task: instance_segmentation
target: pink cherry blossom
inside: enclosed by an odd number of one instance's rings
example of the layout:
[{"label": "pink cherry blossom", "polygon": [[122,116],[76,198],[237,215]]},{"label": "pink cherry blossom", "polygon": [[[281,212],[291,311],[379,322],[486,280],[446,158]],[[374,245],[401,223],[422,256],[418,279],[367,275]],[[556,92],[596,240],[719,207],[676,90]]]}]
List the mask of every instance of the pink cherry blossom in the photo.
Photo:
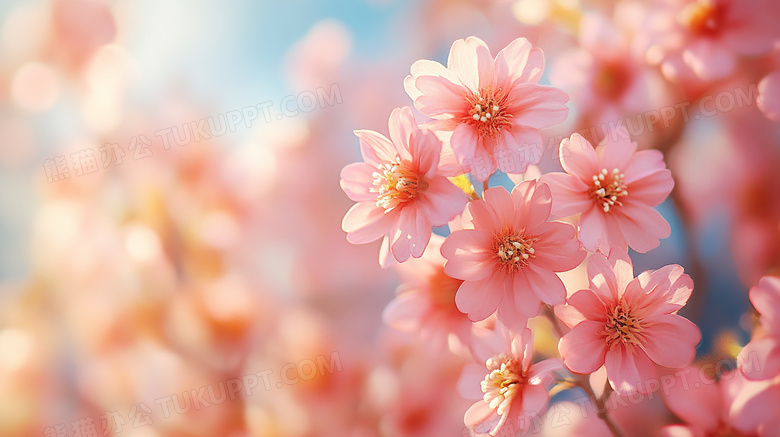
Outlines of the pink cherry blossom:
[{"label": "pink cherry blossom", "polygon": [[566,173],[556,172],[543,175],[540,181],[549,185],[553,196],[553,213],[561,218],[580,213],[578,237],[587,251],[599,250],[607,254],[612,247],[630,247],[638,252],[644,253],[660,245],[659,238],[668,238],[671,232],[669,224],[653,207],[661,203],[670,193],[674,185],[670,170],[666,170],[661,151],[645,150],[636,152],[637,144],[631,141],[625,127],[620,127],[606,137],[596,150],[580,134],[575,134],[562,142],[560,149],[560,161]]},{"label": "pink cherry blossom", "polygon": [[417,126],[410,107],[393,110],[389,120],[390,140],[377,132],[365,130],[354,131],[360,140],[361,153],[365,162],[347,165],[341,172],[341,187],[352,200],[358,202],[344,215],[342,227],[351,243],[356,244],[368,243],[384,236],[380,257],[381,264],[386,265],[390,252],[398,262],[406,261],[410,255],[416,258],[421,257],[431,235],[432,226],[442,226],[462,211],[467,199],[464,193],[439,172],[438,167],[442,144],[434,134]]},{"label": "pink cherry blossom", "polygon": [[422,60],[415,62],[404,82],[405,88],[419,110],[434,119],[430,127],[449,142],[458,161],[465,171],[470,171],[481,181],[486,180],[497,168],[506,173],[524,173],[527,165],[539,163],[544,145],[539,130],[563,122],[568,114],[566,93],[554,87],[537,85],[544,69],[544,58],[541,50],[533,48],[525,38],[517,38],[493,58],[487,45],[478,37],[453,42],[446,67],[434,61]]},{"label": "pink cherry blossom", "polygon": [[780,277],[774,276],[765,276],[749,292],[750,301],[761,316],[761,332],[754,334],[751,340],[740,353],[739,359],[740,369],[747,379],[754,380],[762,380],[776,377],[780,377]]},{"label": "pink cherry blossom", "polygon": [[[629,36],[618,27],[618,10],[614,22],[600,13],[586,13],[580,23],[579,46],[573,47],[558,55],[556,60],[552,65],[550,81],[568,93],[577,109],[581,126],[606,126],[628,116],[653,110],[675,103],[663,78],[656,70],[642,62],[638,62],[630,53]],[[619,15],[628,15],[627,11]]]},{"label": "pink cherry blossom", "polygon": [[664,75],[673,80],[686,80],[695,79],[710,81],[726,78],[736,70],[740,55],[753,56],[768,52],[778,35],[776,23],[777,16],[774,0],[656,0],[647,19],[645,40],[638,44],[650,63],[661,65]]},{"label": "pink cherry blossom", "polygon": [[704,365],[701,369],[688,368],[674,376],[685,381],[678,381],[662,391],[665,404],[684,424],[666,426],[662,431],[664,437],[681,437],[734,436],[753,437],[778,435],[763,431],[776,432],[780,421],[776,417],[776,406],[780,399],[780,391],[777,382],[766,381],[756,382],[745,379],[738,371],[719,371],[719,380],[715,379],[715,371],[708,371]]},{"label": "pink cherry blossom", "polygon": [[555,358],[544,360],[532,365],[533,345],[533,335],[529,329],[523,329],[520,334],[515,334],[498,322],[493,331],[481,332],[472,350],[475,360],[485,365],[470,365],[465,368],[458,385],[462,396],[472,399],[480,399],[469,408],[464,417],[464,423],[475,435],[514,435],[518,432],[525,432],[534,423],[533,419],[544,413],[549,403],[548,386],[555,380],[552,372],[562,367],[560,360]]},{"label": "pink cherry blossom", "polygon": [[384,310],[383,317],[386,323],[399,330],[418,332],[428,341],[437,346],[446,345],[449,334],[454,334],[464,345],[469,342],[472,324],[468,317],[457,309],[455,302],[455,294],[463,281],[448,276],[444,271],[445,258],[441,255],[440,251],[444,238],[434,234],[421,259],[395,265],[402,282],[397,291],[397,295]]},{"label": "pink cherry blossom", "polygon": [[651,387],[644,383],[656,377],[655,364],[671,368],[679,368],[689,365],[695,356],[695,347],[701,338],[700,330],[690,321],[675,313],[686,304],[693,288],[692,281],[679,265],[669,265],[657,270],[644,272],[634,279],[632,263],[625,250],[614,248],[607,258],[597,252],[588,261],[589,289],[578,291],[567,299],[567,305],[556,307],[556,315],[572,330],[563,336],[559,343],[559,351],[567,367],[575,373],[591,374],[604,364],[610,384],[617,392],[645,392]]},{"label": "pink cherry blossom", "polygon": [[758,86],[759,96],[757,100],[758,106],[767,118],[776,121],[780,121],[780,69],[769,74],[760,81]]},{"label": "pink cherry blossom", "polygon": [[483,199],[470,202],[467,208],[473,229],[454,230],[442,246],[441,253],[447,260],[444,271],[451,276],[465,281],[456,293],[456,306],[473,321],[483,320],[496,311],[498,319],[511,328],[524,327],[528,318],[538,315],[540,301],[553,305],[563,302],[566,295],[564,285],[555,273],[571,270],[583,260],[585,255],[574,236],[574,227],[567,223],[550,221],[551,195],[548,187],[532,179],[515,186],[511,194],[501,187],[490,188],[484,192]]}]

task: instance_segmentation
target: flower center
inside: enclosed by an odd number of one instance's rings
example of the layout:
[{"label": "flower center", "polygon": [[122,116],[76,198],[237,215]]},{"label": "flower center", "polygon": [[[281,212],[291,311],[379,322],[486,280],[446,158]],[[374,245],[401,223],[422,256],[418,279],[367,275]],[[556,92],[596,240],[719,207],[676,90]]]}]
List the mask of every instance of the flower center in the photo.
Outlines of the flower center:
[{"label": "flower center", "polygon": [[459,311],[455,302],[455,296],[459,288],[464,281],[456,279],[446,275],[443,268],[438,268],[430,279],[431,300],[435,307],[458,316],[462,316],[462,313]]},{"label": "flower center", "polygon": [[517,270],[521,269],[529,264],[529,259],[533,258],[535,252],[533,245],[539,238],[526,237],[521,233],[515,233],[510,230],[506,230],[494,239],[494,252],[502,269],[508,273]]},{"label": "flower center", "polygon": [[498,408],[497,414],[503,415],[505,409],[508,407],[516,392],[521,389],[526,381],[527,377],[520,362],[515,358],[506,354],[502,354],[493,357],[487,360],[486,365],[489,372],[481,383],[481,387],[484,401],[493,409]]},{"label": "flower center", "polygon": [[399,206],[413,199],[417,196],[419,190],[424,189],[428,184],[421,180],[417,172],[409,161],[402,161],[398,156],[393,162],[380,164],[377,168],[377,171],[373,173],[374,180],[373,187],[369,190],[378,194],[376,205],[383,208],[386,214]]},{"label": "flower center", "polygon": [[633,344],[640,344],[640,338],[642,330],[640,320],[631,314],[630,310],[623,300],[614,307],[608,315],[605,324],[603,334],[606,339],[607,346],[610,347],[617,342],[624,344],[628,343]]},{"label": "flower center", "polygon": [[623,65],[616,63],[610,63],[600,67],[594,81],[594,86],[598,94],[608,99],[615,99],[621,96],[629,84],[630,74]]},{"label": "flower center", "polygon": [[595,201],[601,205],[604,212],[609,212],[614,205],[623,206],[620,199],[628,194],[627,187],[624,182],[625,175],[619,172],[619,169],[615,168],[610,174],[607,169],[602,169],[601,172],[593,176],[590,191],[590,195],[594,197]]},{"label": "flower center", "polygon": [[700,0],[686,6],[679,12],[678,19],[682,25],[688,27],[692,32],[702,35],[714,34],[717,30],[721,21],[722,8],[715,4],[714,0]]},{"label": "flower center", "polygon": [[487,138],[494,138],[498,136],[502,130],[510,125],[509,118],[512,116],[507,112],[506,96],[501,89],[495,90],[489,88],[485,90],[481,90],[478,94],[473,94],[467,97],[470,108],[468,115],[463,121],[470,124],[476,128],[480,137]]}]

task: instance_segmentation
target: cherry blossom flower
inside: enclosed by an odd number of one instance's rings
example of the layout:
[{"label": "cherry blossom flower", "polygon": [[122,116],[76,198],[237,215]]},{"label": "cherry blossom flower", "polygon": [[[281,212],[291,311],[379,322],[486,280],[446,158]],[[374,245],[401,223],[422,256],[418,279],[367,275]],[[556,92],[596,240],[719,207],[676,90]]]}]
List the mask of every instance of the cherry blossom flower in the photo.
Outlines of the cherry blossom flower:
[{"label": "cherry blossom flower", "polygon": [[486,180],[497,168],[506,173],[523,173],[529,164],[537,164],[541,158],[543,144],[539,129],[562,123],[568,114],[566,93],[554,87],[538,85],[544,68],[544,58],[541,50],[533,48],[525,38],[517,38],[493,58],[487,45],[475,36],[453,42],[446,67],[431,60],[419,60],[412,65],[410,74],[404,81],[405,89],[414,102],[416,108],[434,119],[430,127],[451,146],[458,161],[465,171],[470,171],[481,181]]},{"label": "cherry blossom flower", "polygon": [[421,257],[431,235],[431,227],[443,225],[462,211],[466,201],[466,195],[437,170],[442,144],[433,133],[417,127],[411,109],[406,107],[393,110],[389,120],[390,140],[377,132],[364,130],[354,131],[360,140],[361,153],[365,162],[347,165],[341,172],[341,186],[350,199],[357,202],[345,215],[341,226],[352,244],[368,243],[384,236],[379,259],[386,267],[390,252],[398,262],[406,261],[410,255],[416,258]]},{"label": "cherry blossom flower", "polygon": [[464,345],[469,342],[472,324],[468,317],[457,309],[455,302],[455,294],[463,281],[448,276],[444,271],[445,258],[439,253],[445,237],[433,235],[421,259],[395,265],[402,283],[397,289],[397,295],[384,310],[383,317],[387,324],[399,330],[418,332],[429,342],[437,346],[446,345],[449,334],[454,334]]},{"label": "cherry blossom flower", "polygon": [[556,315],[572,330],[563,336],[559,344],[559,351],[567,367],[573,372],[589,374],[606,365],[607,377],[613,389],[621,393],[637,391],[644,393],[649,387],[642,383],[657,377],[653,363],[670,368],[679,368],[689,365],[695,355],[695,347],[701,338],[700,330],[691,322],[676,313],[687,301],[693,288],[692,281],[679,265],[669,265],[657,270],[644,272],[634,279],[632,263],[625,250],[616,248],[611,251],[608,258],[596,252],[588,261],[589,289],[578,291],[568,298],[566,305],[556,307]]},{"label": "cherry blossom flower", "polygon": [[661,65],[664,75],[673,80],[687,80],[694,79],[709,81],[726,78],[735,70],[740,55],[753,56],[768,52],[777,36],[775,9],[772,0],[656,0],[647,20],[645,40],[638,44],[650,63]]},{"label": "cherry blossom flower", "polygon": [[749,292],[750,301],[761,316],[761,332],[755,334],[751,340],[741,352],[738,362],[741,370],[745,377],[751,380],[762,380],[780,376],[780,277],[774,276],[765,276]]},{"label": "cherry blossom flower", "polygon": [[566,294],[564,286],[556,273],[571,270],[583,260],[585,255],[574,236],[574,227],[567,223],[550,221],[551,195],[548,187],[533,180],[523,182],[514,188],[511,194],[501,187],[490,188],[483,193],[483,200],[471,201],[467,207],[473,229],[454,230],[442,246],[441,253],[447,260],[444,271],[449,275],[464,281],[456,293],[456,306],[473,321],[483,320],[496,311],[498,319],[511,328],[524,327],[528,319],[537,315],[541,301],[553,305],[564,302]]},{"label": "cherry blossom flower", "polygon": [[634,11],[624,11],[630,8],[624,7],[615,11],[615,22],[598,13],[586,13],[580,23],[579,45],[559,54],[551,69],[550,81],[568,93],[577,109],[581,126],[606,126],[628,116],[671,105],[675,103],[663,78],[656,70],[643,62],[639,62],[631,55],[628,35],[617,26],[618,19],[630,13],[639,14]]},{"label": "cherry blossom flower", "polygon": [[596,151],[580,134],[575,134],[561,143],[560,160],[565,173],[555,172],[543,175],[539,180],[549,185],[553,198],[553,213],[561,218],[580,213],[578,237],[587,251],[599,250],[607,254],[612,247],[630,247],[638,252],[644,253],[660,245],[659,238],[667,238],[672,233],[669,224],[653,207],[661,203],[670,193],[674,184],[670,171],[666,169],[661,152],[654,150],[644,150],[635,153],[638,144],[631,142],[625,127],[620,127],[605,138]]},{"label": "cherry blossom flower", "polygon": [[464,423],[474,434],[494,436],[507,430],[506,436],[525,431],[534,423],[533,419],[544,413],[549,403],[548,386],[555,380],[552,372],[562,367],[560,360],[556,358],[544,360],[532,365],[533,334],[529,329],[523,329],[520,334],[515,334],[500,323],[496,323],[493,331],[481,331],[480,339],[476,340],[472,352],[477,362],[484,363],[484,367],[476,364],[465,367],[458,385],[461,395],[467,398],[478,399],[465,413]]},{"label": "cherry blossom flower", "polygon": [[675,377],[686,379],[685,383],[676,383],[663,390],[663,398],[670,411],[682,420],[684,424],[666,426],[662,430],[663,437],[735,436],[754,437],[776,435],[762,431],[776,431],[780,423],[776,416],[776,406],[780,399],[780,391],[777,382],[765,381],[757,382],[748,380],[736,370],[721,371],[717,381],[702,367],[701,369],[687,368]]}]

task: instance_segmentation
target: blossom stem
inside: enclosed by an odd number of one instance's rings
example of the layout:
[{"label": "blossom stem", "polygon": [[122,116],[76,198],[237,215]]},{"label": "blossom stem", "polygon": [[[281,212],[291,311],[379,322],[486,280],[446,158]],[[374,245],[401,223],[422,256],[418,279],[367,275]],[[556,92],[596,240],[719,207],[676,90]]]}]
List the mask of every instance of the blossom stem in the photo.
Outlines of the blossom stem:
[{"label": "blossom stem", "polygon": [[562,328],[558,319],[555,315],[552,307],[548,305],[544,305],[543,309],[543,313],[546,318],[550,321],[556,334],[559,338],[563,337],[564,333]]},{"label": "blossom stem", "polygon": [[487,180],[483,181],[483,196],[484,198],[484,193],[489,187],[489,181],[486,179]]},{"label": "blossom stem", "polygon": [[604,391],[601,397],[597,398],[590,385],[587,375],[574,375],[577,377],[574,381],[577,386],[584,390],[587,395],[593,403],[595,405],[598,417],[605,423],[614,437],[625,437],[625,435],[609,415],[606,405],[607,400],[612,391],[612,388],[608,380],[606,381]]}]

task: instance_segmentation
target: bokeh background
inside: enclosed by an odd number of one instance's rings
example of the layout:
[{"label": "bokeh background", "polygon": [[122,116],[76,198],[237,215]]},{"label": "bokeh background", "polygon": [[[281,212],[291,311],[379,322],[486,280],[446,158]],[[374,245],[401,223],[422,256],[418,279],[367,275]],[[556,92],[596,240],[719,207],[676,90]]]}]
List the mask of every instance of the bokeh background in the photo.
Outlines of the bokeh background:
[{"label": "bokeh background", "polygon": [[[548,67],[542,82],[557,84],[573,95],[568,123],[544,134],[550,141],[538,166],[544,171],[557,169],[557,138],[598,123],[687,102],[689,117],[647,125],[636,137],[641,146],[663,149],[678,186],[670,199],[658,208],[673,226],[672,236],[647,255],[632,254],[638,271],[678,262],[693,276],[697,287],[687,313],[705,332],[698,357],[714,360],[732,356],[747,341],[752,321],[746,291],[763,274],[776,270],[780,260],[779,129],[752,104],[693,119],[702,97],[752,86],[777,66],[777,49],[743,62],[729,79],[698,87],[672,81],[631,51],[609,75],[607,97],[620,92],[623,69],[639,69],[650,78],[641,85],[645,105],[621,104],[601,114],[582,93],[589,77],[578,68],[576,51],[609,52],[610,48],[593,48],[581,34],[585,12],[612,19],[628,39],[645,29],[629,21],[643,2],[579,0],[347,0],[341,1],[3,0],[0,11],[0,436],[87,436],[90,423],[99,435],[143,436],[462,436],[462,415],[470,403],[457,397],[457,378],[468,357],[423,343],[415,333],[401,333],[382,324],[382,311],[399,284],[395,271],[378,268],[378,244],[351,246],[339,224],[350,203],[338,186],[340,168],[361,158],[352,129],[386,130],[390,110],[410,103],[401,83],[416,59],[444,60],[455,38],[481,36],[495,52],[521,35],[545,51]],[[196,137],[192,123],[226,121],[232,112],[243,118],[223,135]],[[636,435],[653,435],[665,419],[626,416]],[[230,382],[241,381],[243,386],[221,402],[196,404],[197,390],[206,387],[213,402]],[[293,111],[303,95],[327,96],[315,106]],[[272,385],[247,388],[252,375],[267,371]],[[270,109],[271,119],[243,117],[258,103]],[[329,364],[312,377],[300,363]],[[179,137],[164,142],[165,129]],[[493,183],[510,184],[502,175]]]}]

